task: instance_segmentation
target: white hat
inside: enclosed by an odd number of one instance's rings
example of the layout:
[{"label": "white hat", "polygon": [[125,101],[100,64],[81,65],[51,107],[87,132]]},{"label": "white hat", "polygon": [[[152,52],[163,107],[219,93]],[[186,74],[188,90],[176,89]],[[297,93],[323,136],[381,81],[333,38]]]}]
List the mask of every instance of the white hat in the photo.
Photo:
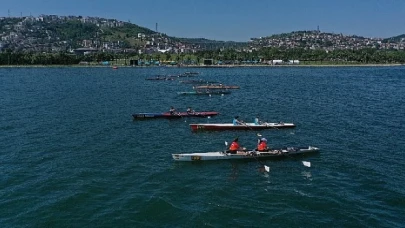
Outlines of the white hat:
[{"label": "white hat", "polygon": [[263,141],[267,142],[267,139],[265,138],[261,138],[261,141]]}]

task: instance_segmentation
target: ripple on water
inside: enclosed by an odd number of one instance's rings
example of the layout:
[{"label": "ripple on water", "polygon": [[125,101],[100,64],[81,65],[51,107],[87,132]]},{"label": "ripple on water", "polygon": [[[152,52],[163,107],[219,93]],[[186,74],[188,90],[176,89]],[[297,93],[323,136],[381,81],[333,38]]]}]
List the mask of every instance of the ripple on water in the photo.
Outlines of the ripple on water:
[{"label": "ripple on water", "polygon": [[[182,68],[121,68],[117,72],[107,68],[50,68],[0,69],[0,172],[0,224],[7,226],[23,226],[27,224],[40,227],[85,226],[159,227],[164,226],[237,226],[264,227],[268,225],[286,227],[339,226],[401,227],[403,223],[405,176],[402,171],[405,163],[403,153],[405,146],[401,137],[405,132],[403,127],[405,83],[402,67],[352,68],[259,68],[194,69],[201,72],[200,78],[242,86],[229,95],[206,97],[178,96],[176,92],[192,90],[190,86],[172,82],[151,82],[143,79],[156,74],[175,74],[186,71]],[[240,162],[175,163],[171,158],[171,153],[225,150],[224,141],[230,141],[238,135],[242,145],[251,148],[256,145],[256,132],[213,132],[191,133],[189,123],[230,122],[236,114],[246,121],[252,121],[256,115],[270,122],[294,122],[298,127],[292,130],[268,130],[261,132],[273,147],[292,145],[313,145],[321,148],[321,153],[311,156],[264,161],[271,169],[270,173],[259,172],[261,165],[254,161]],[[221,115],[208,119],[132,121],[131,113],[166,111],[171,105],[182,111],[190,106],[197,110],[219,111]],[[302,166],[302,160],[311,161],[312,168]]]}]

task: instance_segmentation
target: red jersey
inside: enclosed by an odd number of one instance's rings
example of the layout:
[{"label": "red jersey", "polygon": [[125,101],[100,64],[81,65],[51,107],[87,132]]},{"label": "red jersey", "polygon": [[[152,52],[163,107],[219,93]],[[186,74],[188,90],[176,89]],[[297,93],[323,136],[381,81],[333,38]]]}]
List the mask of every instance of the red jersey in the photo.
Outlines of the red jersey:
[{"label": "red jersey", "polygon": [[229,150],[234,151],[238,150],[240,147],[238,143],[239,142],[234,142],[236,141],[232,142],[232,144],[230,146]]},{"label": "red jersey", "polygon": [[258,151],[263,151],[267,150],[267,143],[263,141],[261,141],[258,146]]}]

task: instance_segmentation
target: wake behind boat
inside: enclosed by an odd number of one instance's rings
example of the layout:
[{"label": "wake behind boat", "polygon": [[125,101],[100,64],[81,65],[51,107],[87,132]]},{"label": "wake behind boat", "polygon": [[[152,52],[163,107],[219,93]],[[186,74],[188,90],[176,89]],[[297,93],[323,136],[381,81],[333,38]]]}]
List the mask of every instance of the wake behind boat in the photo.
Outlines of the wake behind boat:
[{"label": "wake behind boat", "polygon": [[264,152],[254,151],[255,150],[239,152],[236,154],[232,154],[225,151],[212,152],[192,153],[186,153],[172,154],[173,159],[176,161],[196,161],[219,160],[233,160],[240,159],[238,160],[265,159],[278,158],[312,153],[319,152],[319,148],[311,146],[305,147],[288,147],[276,149],[272,149],[268,151]]},{"label": "wake behind boat", "polygon": [[156,118],[160,118],[173,119],[187,117],[208,117],[215,116],[219,114],[219,112],[210,112],[204,111],[202,112],[191,112],[193,113],[185,112],[179,112],[171,114],[170,112],[160,113],[136,113],[132,115],[134,119],[141,119]]},{"label": "wake behind boat", "polygon": [[256,130],[271,129],[292,128],[296,127],[295,124],[291,123],[285,123],[282,122],[278,123],[264,123],[260,124],[250,123],[246,123],[239,125],[235,125],[232,123],[204,123],[190,124],[192,131],[211,131],[232,130]]}]

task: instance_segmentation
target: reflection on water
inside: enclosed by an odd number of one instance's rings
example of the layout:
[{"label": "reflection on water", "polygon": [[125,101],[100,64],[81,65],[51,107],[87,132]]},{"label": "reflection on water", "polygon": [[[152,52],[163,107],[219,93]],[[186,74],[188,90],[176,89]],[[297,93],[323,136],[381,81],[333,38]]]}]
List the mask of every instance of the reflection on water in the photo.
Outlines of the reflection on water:
[{"label": "reflection on water", "polygon": [[307,179],[312,181],[312,175],[310,171],[303,171],[302,170],[301,175]]}]

